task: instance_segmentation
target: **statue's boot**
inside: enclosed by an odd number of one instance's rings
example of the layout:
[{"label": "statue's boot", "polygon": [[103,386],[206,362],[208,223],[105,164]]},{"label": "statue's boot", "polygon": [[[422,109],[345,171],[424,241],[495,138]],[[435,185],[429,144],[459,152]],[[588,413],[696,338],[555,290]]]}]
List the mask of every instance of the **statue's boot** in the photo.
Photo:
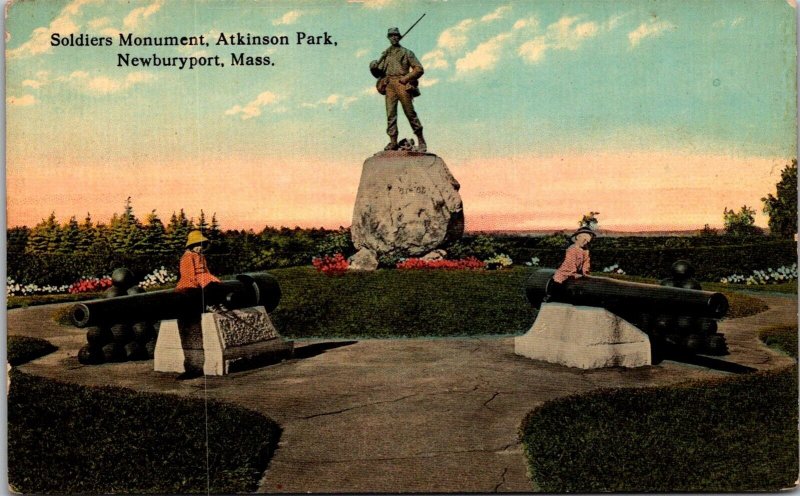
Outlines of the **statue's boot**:
[{"label": "statue's boot", "polygon": [[397,135],[391,135],[390,138],[390,142],[385,146],[384,150],[388,151],[393,150],[398,150],[399,147],[397,139]]},{"label": "statue's boot", "polygon": [[415,136],[418,138],[418,142],[417,151],[420,152],[427,152],[427,145],[424,138],[422,131],[421,131]]}]

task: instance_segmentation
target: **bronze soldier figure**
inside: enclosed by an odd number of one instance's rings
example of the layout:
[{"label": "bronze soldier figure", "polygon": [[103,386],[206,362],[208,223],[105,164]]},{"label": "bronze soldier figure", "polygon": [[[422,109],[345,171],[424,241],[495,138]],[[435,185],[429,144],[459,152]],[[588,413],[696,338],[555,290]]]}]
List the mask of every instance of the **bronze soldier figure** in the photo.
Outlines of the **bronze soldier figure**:
[{"label": "bronze soldier figure", "polygon": [[418,79],[425,73],[422,65],[412,51],[400,45],[401,34],[397,27],[388,29],[388,36],[391,46],[384,51],[380,59],[371,62],[370,69],[373,75],[379,79],[377,86],[378,91],[385,96],[388,123],[387,132],[391,141],[386,145],[385,150],[398,150],[397,104],[399,101],[415,135],[418,141],[418,151],[426,152],[427,148],[423,133],[423,127],[414,109],[413,98],[419,96]]}]

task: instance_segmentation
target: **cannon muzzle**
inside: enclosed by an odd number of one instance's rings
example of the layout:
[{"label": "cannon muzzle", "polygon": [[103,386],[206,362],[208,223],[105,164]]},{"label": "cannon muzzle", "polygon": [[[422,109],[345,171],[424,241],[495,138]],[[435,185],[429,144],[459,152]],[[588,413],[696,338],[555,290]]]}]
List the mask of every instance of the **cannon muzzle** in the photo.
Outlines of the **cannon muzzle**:
[{"label": "cannon muzzle", "polygon": [[239,274],[235,280],[224,281],[213,291],[202,291],[196,288],[188,291],[167,290],[150,292],[107,299],[91,300],[74,305],[71,310],[72,324],[80,328],[113,324],[174,319],[184,315],[202,313],[206,305],[223,304],[230,309],[234,309],[262,305],[269,313],[277,307],[281,296],[280,286],[275,278],[266,272]]},{"label": "cannon muzzle", "polygon": [[562,283],[563,291],[554,291],[553,269],[539,269],[526,281],[525,288],[527,298],[532,305],[538,306],[546,295],[551,297],[551,301],[555,301],[580,305],[602,307],[617,313],[644,312],[661,312],[712,318],[721,318],[728,312],[728,299],[721,293],[662,286],[617,280],[603,277],[585,276],[576,279],[571,278]]}]

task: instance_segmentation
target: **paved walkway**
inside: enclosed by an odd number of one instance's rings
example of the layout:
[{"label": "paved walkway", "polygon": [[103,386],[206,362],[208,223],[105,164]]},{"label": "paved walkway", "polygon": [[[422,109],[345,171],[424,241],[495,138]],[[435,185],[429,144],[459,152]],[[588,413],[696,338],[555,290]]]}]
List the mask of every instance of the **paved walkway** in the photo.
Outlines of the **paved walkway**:
[{"label": "paved walkway", "polygon": [[[85,331],[57,325],[50,319],[55,305],[9,311],[8,334],[44,337],[60,347],[57,352],[21,367],[27,372],[86,385],[118,385],[136,390],[226,401],[262,412],[281,424],[283,432],[278,449],[261,482],[259,492],[531,492],[523,454],[516,432],[526,412],[548,400],[603,387],[637,387],[675,383],[687,380],[727,375],[720,371],[701,366],[668,361],[650,367],[585,371],[530,360],[513,354],[513,338],[425,339],[341,341],[306,341],[297,343],[297,358],[269,366],[234,373],[224,377],[207,377],[178,383],[172,374],[152,372],[152,361],[82,367],[75,358],[85,339]],[[793,360],[769,350],[755,337],[758,328],[773,324],[797,324],[797,298],[763,296],[770,309],[756,316],[723,322],[719,328],[727,338],[731,354],[722,359],[761,370],[791,364]]]}]

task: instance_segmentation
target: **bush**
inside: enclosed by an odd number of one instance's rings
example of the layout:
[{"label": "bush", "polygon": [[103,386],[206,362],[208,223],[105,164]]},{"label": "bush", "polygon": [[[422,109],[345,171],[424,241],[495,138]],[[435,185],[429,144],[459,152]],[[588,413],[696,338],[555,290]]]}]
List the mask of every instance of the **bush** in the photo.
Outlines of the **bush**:
[{"label": "bush", "polygon": [[782,370],[758,373],[747,376],[676,386],[633,389],[605,390],[554,400],[531,412],[523,420],[520,431],[535,490],[547,492],[712,492],[773,491],[794,486],[798,473],[798,396],[797,367],[793,366]]},{"label": "bush", "polygon": [[38,338],[23,336],[8,336],[7,343],[7,361],[12,366],[18,366],[56,351],[58,348],[46,340]]},{"label": "bush", "polygon": [[339,277],[328,277],[308,267],[275,270],[270,272],[279,281],[282,292],[281,302],[272,315],[275,325],[283,335],[293,337],[391,337],[458,336],[519,333],[527,330],[534,320],[535,312],[525,298],[522,283],[530,273],[529,268],[500,271],[416,270],[379,270],[372,272],[348,272]]},{"label": "bush", "polygon": [[[275,422],[257,413],[238,407],[211,401],[207,405],[201,400],[157,394],[138,394],[126,389],[109,387],[97,388],[85,387],[32,376],[13,370],[8,403],[8,479],[14,490],[25,493],[93,494],[114,493],[156,493],[169,494],[206,493],[208,474],[211,493],[253,492],[275,449],[280,432]],[[206,439],[210,460],[209,472],[206,471]]]}]

